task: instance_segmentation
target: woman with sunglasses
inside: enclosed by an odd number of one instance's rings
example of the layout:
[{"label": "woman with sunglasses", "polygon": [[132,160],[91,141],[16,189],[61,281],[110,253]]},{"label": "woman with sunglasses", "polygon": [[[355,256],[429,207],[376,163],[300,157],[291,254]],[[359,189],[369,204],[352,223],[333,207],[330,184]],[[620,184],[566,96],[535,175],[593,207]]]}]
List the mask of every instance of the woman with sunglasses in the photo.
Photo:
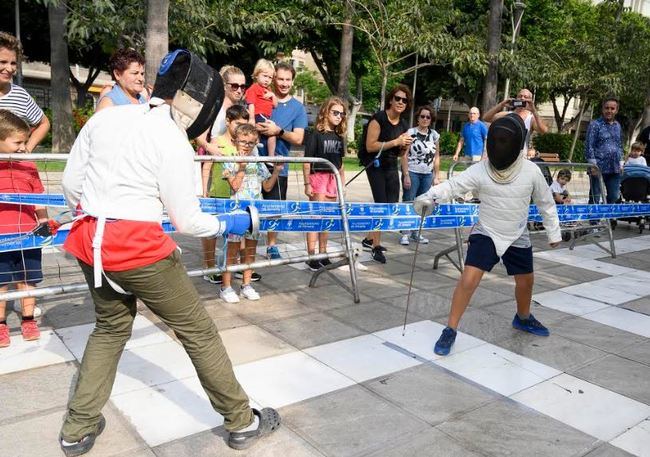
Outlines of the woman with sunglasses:
[{"label": "woman with sunglasses", "polygon": [[[401,165],[403,181],[403,202],[411,202],[418,196],[428,191],[432,184],[438,184],[438,174],[440,161],[439,150],[439,141],[440,135],[431,127],[432,121],[436,121],[433,109],[428,106],[422,106],[417,108],[416,112],[417,126],[408,130],[408,134],[414,139],[407,154],[401,161]],[[402,232],[400,244],[409,246],[409,236],[408,232]],[[413,230],[410,234],[410,240],[418,241],[418,232]],[[420,235],[419,243],[427,244],[430,240]]]},{"label": "woman with sunglasses", "polygon": [[[408,124],[401,115],[409,109],[412,100],[411,93],[408,87],[402,84],[397,84],[386,96],[385,103],[386,109],[374,114],[368,125],[365,147],[368,154],[365,154],[363,160],[374,201],[378,203],[395,203],[399,201],[400,184],[398,170],[398,158],[404,155],[414,139],[408,133]],[[380,245],[381,233],[377,231],[369,233],[362,243],[363,248],[371,251],[373,260],[382,263],[386,263],[386,259],[383,253],[386,249]]]},{"label": "woman with sunglasses", "polygon": [[[310,133],[305,140],[305,157],[316,157],[329,160],[339,171],[342,181],[345,183],[343,161],[344,152],[343,141],[343,136],[347,128],[345,101],[337,97],[331,97],[322,104],[319,112],[314,132]],[[315,163],[311,164],[305,163],[303,167],[305,194],[312,201],[337,201],[337,187],[335,177],[331,169],[323,164]],[[315,253],[317,238],[319,246],[319,253],[327,253],[328,232],[322,232],[318,234],[314,233],[307,233],[307,250],[310,255]],[[309,269],[314,272],[330,264],[328,258],[319,261],[315,260],[306,262]]]}]

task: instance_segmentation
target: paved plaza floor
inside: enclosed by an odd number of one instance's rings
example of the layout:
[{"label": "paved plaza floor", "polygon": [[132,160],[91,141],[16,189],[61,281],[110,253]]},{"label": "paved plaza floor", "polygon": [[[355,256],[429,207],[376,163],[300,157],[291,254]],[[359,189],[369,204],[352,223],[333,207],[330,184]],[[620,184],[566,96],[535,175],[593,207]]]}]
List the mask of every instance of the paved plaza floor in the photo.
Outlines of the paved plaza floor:
[{"label": "paved plaza floor", "polygon": [[[514,313],[513,284],[501,265],[486,276],[461,322],[457,343],[448,357],[435,356],[432,348],[446,321],[450,298],[459,272],[445,260],[436,271],[432,269],[434,253],[454,243],[451,231],[428,232],[431,243],[419,247],[406,333],[402,329],[414,245],[400,247],[397,234],[385,234],[388,262],[385,266],[363,260],[365,271],[359,271],[360,303],[354,304],[351,295],[324,274],[313,288],[307,287],[312,274],[296,265],[262,269],[263,280],[255,285],[263,300],[226,305],[218,298],[217,287],[198,278],[193,280],[220,332],[240,380],[254,405],[278,407],[284,421],[280,430],[248,451],[239,452],[228,449],[221,417],[212,411],[187,356],[166,326],[142,306],[121,363],[110,401],[103,410],[108,425],[89,456],[169,457],[246,456],[460,456],[650,456],[650,238],[622,223],[616,231],[618,257],[613,259],[593,245],[548,250],[543,236],[535,240],[536,279],[533,314],[551,329],[551,337],[536,337],[511,328]],[[87,337],[95,322],[88,293],[58,295],[42,300],[41,341],[28,343],[13,335],[11,347],[0,350],[0,457],[60,457],[57,438]],[[201,253],[198,241],[178,236],[189,266],[198,267]],[[281,237],[290,256],[299,250],[300,238],[291,234]],[[60,253],[49,253],[45,262],[51,272],[65,260]],[[13,312],[9,322],[15,336],[19,320]],[[335,271],[336,276],[349,284],[348,271]]]}]

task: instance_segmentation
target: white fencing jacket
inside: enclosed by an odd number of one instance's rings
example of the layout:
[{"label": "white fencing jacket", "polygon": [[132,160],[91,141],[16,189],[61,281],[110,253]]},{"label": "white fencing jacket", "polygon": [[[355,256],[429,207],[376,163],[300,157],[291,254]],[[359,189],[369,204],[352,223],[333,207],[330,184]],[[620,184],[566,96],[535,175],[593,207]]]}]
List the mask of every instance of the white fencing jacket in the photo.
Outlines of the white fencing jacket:
[{"label": "white fencing jacket", "polygon": [[487,171],[488,161],[479,162],[458,175],[430,189],[427,193],[428,197],[442,202],[451,200],[455,197],[463,196],[469,192],[477,193],[480,199],[479,212],[479,222],[482,228],[482,232],[486,232],[494,242],[498,256],[502,256],[508,248],[527,231],[529,207],[532,198],[542,216],[549,243],[561,242],[561,235],[556,206],[548,185],[538,166],[527,160],[523,160],[521,171],[512,181],[506,184],[499,184],[490,178]]}]

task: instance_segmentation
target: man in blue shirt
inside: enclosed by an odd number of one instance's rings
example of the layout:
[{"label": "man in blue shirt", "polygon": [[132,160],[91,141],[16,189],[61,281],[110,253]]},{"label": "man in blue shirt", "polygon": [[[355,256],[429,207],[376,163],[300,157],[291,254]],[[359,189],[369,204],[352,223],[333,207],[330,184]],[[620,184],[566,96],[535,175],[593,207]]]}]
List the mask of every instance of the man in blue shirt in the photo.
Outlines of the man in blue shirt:
[{"label": "man in blue shirt", "polygon": [[[614,98],[607,98],[602,105],[602,116],[590,122],[587,132],[585,143],[585,159],[590,163],[599,166],[606,189],[606,203],[615,203],[619,198],[621,175],[624,163],[623,157],[622,134],[621,126],[615,118],[619,108],[619,101]],[[602,193],[599,180],[590,175],[590,200],[596,203],[602,202]]]},{"label": "man in blue shirt", "polygon": [[[266,136],[277,136],[275,155],[289,156],[291,144],[300,146],[303,142],[305,129],[307,128],[308,122],[306,111],[303,105],[291,95],[291,91],[296,73],[292,65],[285,62],[280,62],[275,66],[274,89],[279,104],[272,111],[271,120],[256,124],[259,132]],[[264,199],[286,200],[288,180],[288,163],[282,171],[274,188],[269,192],[263,192]],[[271,259],[278,259],[282,257],[276,245],[277,233],[273,232],[267,232],[267,256]],[[264,146],[259,152],[261,156],[267,156],[268,152]]]},{"label": "man in blue shirt", "polygon": [[468,114],[469,120],[463,127],[459,141],[454,155],[452,160],[457,161],[459,157],[460,150],[464,147],[464,152],[467,159],[473,162],[480,161],[485,150],[485,146],[488,130],[485,124],[479,120],[480,114],[478,107],[471,107]]}]

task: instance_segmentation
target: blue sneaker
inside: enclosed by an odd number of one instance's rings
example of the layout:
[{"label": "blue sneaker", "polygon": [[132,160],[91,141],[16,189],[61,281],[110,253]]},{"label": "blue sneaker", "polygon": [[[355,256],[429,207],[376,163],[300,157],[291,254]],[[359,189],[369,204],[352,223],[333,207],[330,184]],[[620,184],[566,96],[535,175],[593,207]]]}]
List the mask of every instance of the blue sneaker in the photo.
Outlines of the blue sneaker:
[{"label": "blue sneaker", "polygon": [[516,313],[512,323],[513,328],[528,332],[538,336],[549,336],[550,334],[549,330],[542,324],[531,314],[530,314],[528,319],[521,319]]},{"label": "blue sneaker", "polygon": [[445,356],[449,354],[452,347],[455,341],[457,335],[457,331],[447,326],[442,332],[440,337],[434,346],[434,350],[435,354]]},{"label": "blue sneaker", "polygon": [[274,260],[275,259],[281,259],[282,257],[277,246],[273,245],[275,246],[269,246],[266,251],[268,259]]}]

